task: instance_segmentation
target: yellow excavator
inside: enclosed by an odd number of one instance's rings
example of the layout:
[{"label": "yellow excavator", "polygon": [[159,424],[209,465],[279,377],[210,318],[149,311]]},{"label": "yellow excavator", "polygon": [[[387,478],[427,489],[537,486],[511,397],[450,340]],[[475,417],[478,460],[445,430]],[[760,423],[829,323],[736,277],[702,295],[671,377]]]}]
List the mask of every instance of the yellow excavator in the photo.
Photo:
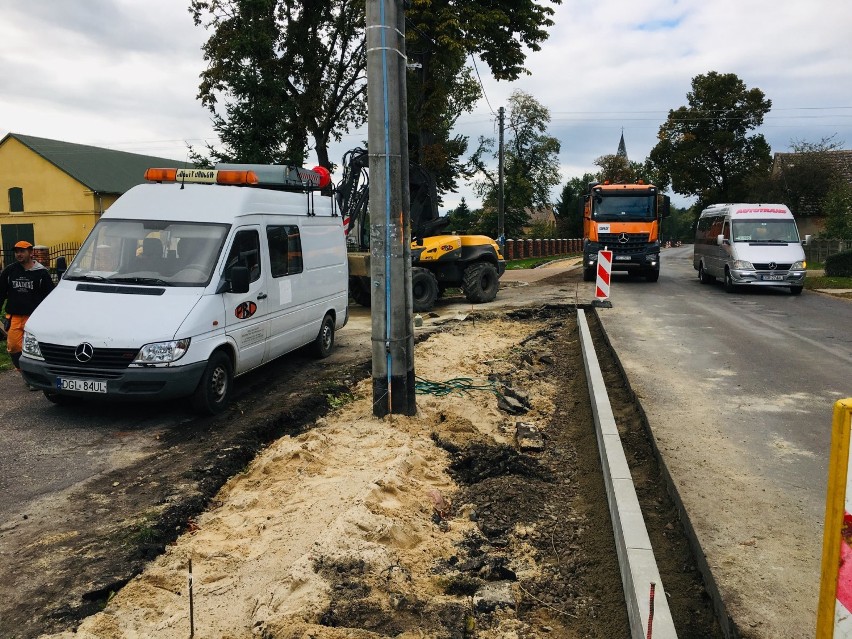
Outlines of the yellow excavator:
[{"label": "yellow excavator", "polygon": [[[411,163],[409,171],[413,310],[419,312],[429,311],[447,288],[460,288],[469,302],[476,303],[490,302],[495,298],[499,289],[499,280],[505,270],[505,262],[498,245],[492,238],[481,235],[459,235],[442,233],[450,220],[438,215],[436,190],[434,180],[422,167]],[[350,295],[358,304],[370,306],[369,223],[368,191],[369,186],[368,153],[363,147],[347,151],[343,159],[343,177],[336,187],[335,194],[343,218],[349,252]]]}]

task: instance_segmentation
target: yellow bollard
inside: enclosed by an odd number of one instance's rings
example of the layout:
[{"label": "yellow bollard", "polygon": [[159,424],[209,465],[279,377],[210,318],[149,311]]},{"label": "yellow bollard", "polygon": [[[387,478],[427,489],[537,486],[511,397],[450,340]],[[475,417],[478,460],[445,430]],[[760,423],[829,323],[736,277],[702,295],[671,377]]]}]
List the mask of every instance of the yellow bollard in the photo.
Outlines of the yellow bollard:
[{"label": "yellow bollard", "polygon": [[849,466],[850,432],[852,428],[852,397],[835,402],[832,426],[832,433],[827,486],[820,592],[817,615],[816,639],[852,639],[852,477]]}]

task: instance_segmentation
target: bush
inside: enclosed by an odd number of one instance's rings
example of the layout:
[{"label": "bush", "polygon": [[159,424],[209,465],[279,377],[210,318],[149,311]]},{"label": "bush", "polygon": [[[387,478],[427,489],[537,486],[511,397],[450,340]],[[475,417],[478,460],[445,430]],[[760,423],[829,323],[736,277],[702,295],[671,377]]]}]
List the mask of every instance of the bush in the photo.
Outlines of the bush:
[{"label": "bush", "polygon": [[834,254],[826,258],[825,263],[825,275],[835,277],[852,277],[852,249]]}]

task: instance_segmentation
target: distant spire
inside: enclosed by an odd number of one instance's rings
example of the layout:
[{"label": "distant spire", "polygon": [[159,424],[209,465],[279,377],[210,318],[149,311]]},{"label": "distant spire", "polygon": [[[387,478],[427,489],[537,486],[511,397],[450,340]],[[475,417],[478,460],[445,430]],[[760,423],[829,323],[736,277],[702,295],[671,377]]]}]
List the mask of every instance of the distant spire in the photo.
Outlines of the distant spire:
[{"label": "distant spire", "polygon": [[616,155],[619,157],[623,157],[627,160],[627,153],[624,138],[623,131],[623,127],[622,129],[621,136]]}]

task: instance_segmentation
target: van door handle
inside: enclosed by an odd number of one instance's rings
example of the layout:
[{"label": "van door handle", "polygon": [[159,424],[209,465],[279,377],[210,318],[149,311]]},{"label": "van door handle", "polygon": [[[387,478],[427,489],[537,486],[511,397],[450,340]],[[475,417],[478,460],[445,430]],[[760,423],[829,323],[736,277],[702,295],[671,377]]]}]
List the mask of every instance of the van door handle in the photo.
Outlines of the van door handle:
[{"label": "van door handle", "polygon": [[257,300],[262,300],[267,298],[267,294],[265,293],[259,293],[257,297]]}]

